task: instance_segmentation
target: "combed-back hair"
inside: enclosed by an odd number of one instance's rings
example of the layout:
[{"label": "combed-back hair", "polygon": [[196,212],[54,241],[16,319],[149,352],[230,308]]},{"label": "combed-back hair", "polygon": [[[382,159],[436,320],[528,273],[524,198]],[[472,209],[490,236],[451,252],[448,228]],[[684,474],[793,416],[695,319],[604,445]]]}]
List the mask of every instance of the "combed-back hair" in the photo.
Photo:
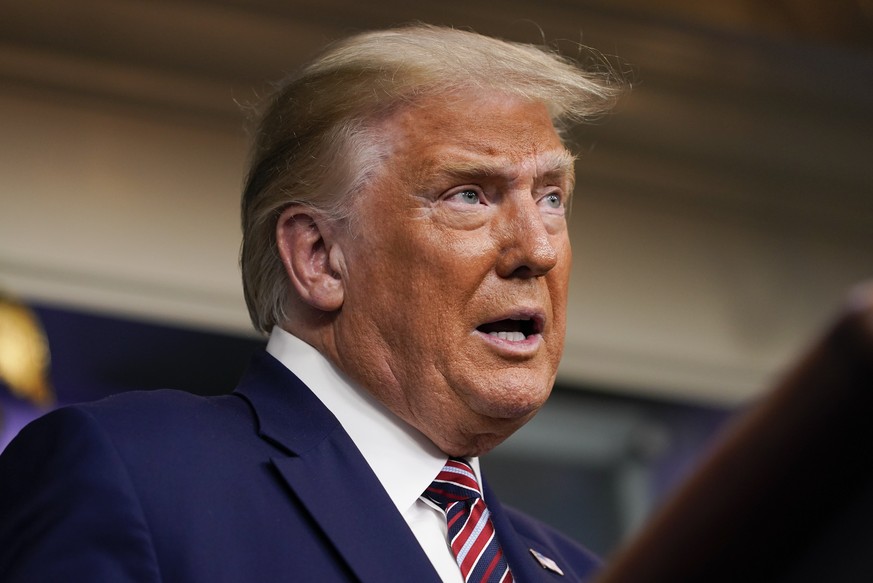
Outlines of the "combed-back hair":
[{"label": "combed-back hair", "polygon": [[332,221],[348,220],[354,194],[365,187],[391,149],[386,137],[375,131],[377,122],[403,106],[436,96],[465,98],[481,92],[505,94],[545,104],[559,134],[571,123],[597,117],[610,109],[622,87],[608,69],[585,71],[572,60],[546,48],[496,39],[462,30],[424,25],[413,25],[400,28],[362,33],[331,45],[305,67],[281,82],[267,102],[258,124],[242,201],[243,240],[240,257],[245,298],[254,327],[264,333],[286,321],[290,285],[277,250],[276,229],[279,216],[290,204],[305,204]]}]

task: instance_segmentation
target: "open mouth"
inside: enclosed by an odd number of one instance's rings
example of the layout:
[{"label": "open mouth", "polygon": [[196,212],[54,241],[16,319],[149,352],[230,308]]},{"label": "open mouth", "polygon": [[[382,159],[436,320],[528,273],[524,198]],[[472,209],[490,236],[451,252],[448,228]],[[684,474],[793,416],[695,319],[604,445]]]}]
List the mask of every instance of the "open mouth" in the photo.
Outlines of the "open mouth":
[{"label": "open mouth", "polygon": [[481,325],[476,329],[484,334],[488,334],[504,340],[515,341],[522,341],[531,336],[541,333],[543,326],[542,317],[517,316],[499,320]]}]

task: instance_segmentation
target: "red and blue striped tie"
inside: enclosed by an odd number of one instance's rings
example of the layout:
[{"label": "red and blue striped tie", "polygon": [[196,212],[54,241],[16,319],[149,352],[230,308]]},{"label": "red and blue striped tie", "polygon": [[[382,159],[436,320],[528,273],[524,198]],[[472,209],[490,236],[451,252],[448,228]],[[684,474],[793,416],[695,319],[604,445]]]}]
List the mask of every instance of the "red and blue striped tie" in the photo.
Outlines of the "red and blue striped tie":
[{"label": "red and blue striped tie", "polygon": [[481,496],[479,484],[470,465],[462,459],[450,458],[424,495],[442,509],[446,516],[450,544],[466,583],[511,583],[513,578],[496,536],[489,512]]}]

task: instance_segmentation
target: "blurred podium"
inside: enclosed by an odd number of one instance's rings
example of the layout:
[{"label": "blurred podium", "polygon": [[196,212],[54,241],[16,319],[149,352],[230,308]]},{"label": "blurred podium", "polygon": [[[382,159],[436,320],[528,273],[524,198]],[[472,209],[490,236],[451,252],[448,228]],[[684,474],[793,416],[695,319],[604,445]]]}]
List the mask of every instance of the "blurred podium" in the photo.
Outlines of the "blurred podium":
[{"label": "blurred podium", "polygon": [[737,419],[707,458],[635,539],[611,558],[595,583],[703,582],[834,583],[873,582],[873,286],[857,289],[844,312],[828,331],[763,400]]}]

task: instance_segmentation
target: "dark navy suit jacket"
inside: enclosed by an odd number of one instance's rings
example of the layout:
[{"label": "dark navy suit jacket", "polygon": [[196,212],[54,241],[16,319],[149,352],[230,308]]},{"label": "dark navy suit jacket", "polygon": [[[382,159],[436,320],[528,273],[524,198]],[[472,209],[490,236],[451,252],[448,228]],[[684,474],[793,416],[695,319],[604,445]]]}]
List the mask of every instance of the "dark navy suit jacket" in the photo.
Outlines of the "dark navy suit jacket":
[{"label": "dark navy suit jacket", "polygon": [[[202,397],[172,390],[122,394],[97,402],[58,409],[25,428],[0,457],[0,580],[5,582],[82,581],[277,582],[281,581],[324,582],[342,581],[439,583],[435,570],[361,454],[337,421],[308,388],[274,358],[259,353],[234,392],[226,396]],[[501,543],[517,581],[579,581],[598,566],[589,552],[547,526],[502,505],[485,484],[485,495]],[[541,567],[529,549],[554,559],[566,575],[561,577]]]}]

